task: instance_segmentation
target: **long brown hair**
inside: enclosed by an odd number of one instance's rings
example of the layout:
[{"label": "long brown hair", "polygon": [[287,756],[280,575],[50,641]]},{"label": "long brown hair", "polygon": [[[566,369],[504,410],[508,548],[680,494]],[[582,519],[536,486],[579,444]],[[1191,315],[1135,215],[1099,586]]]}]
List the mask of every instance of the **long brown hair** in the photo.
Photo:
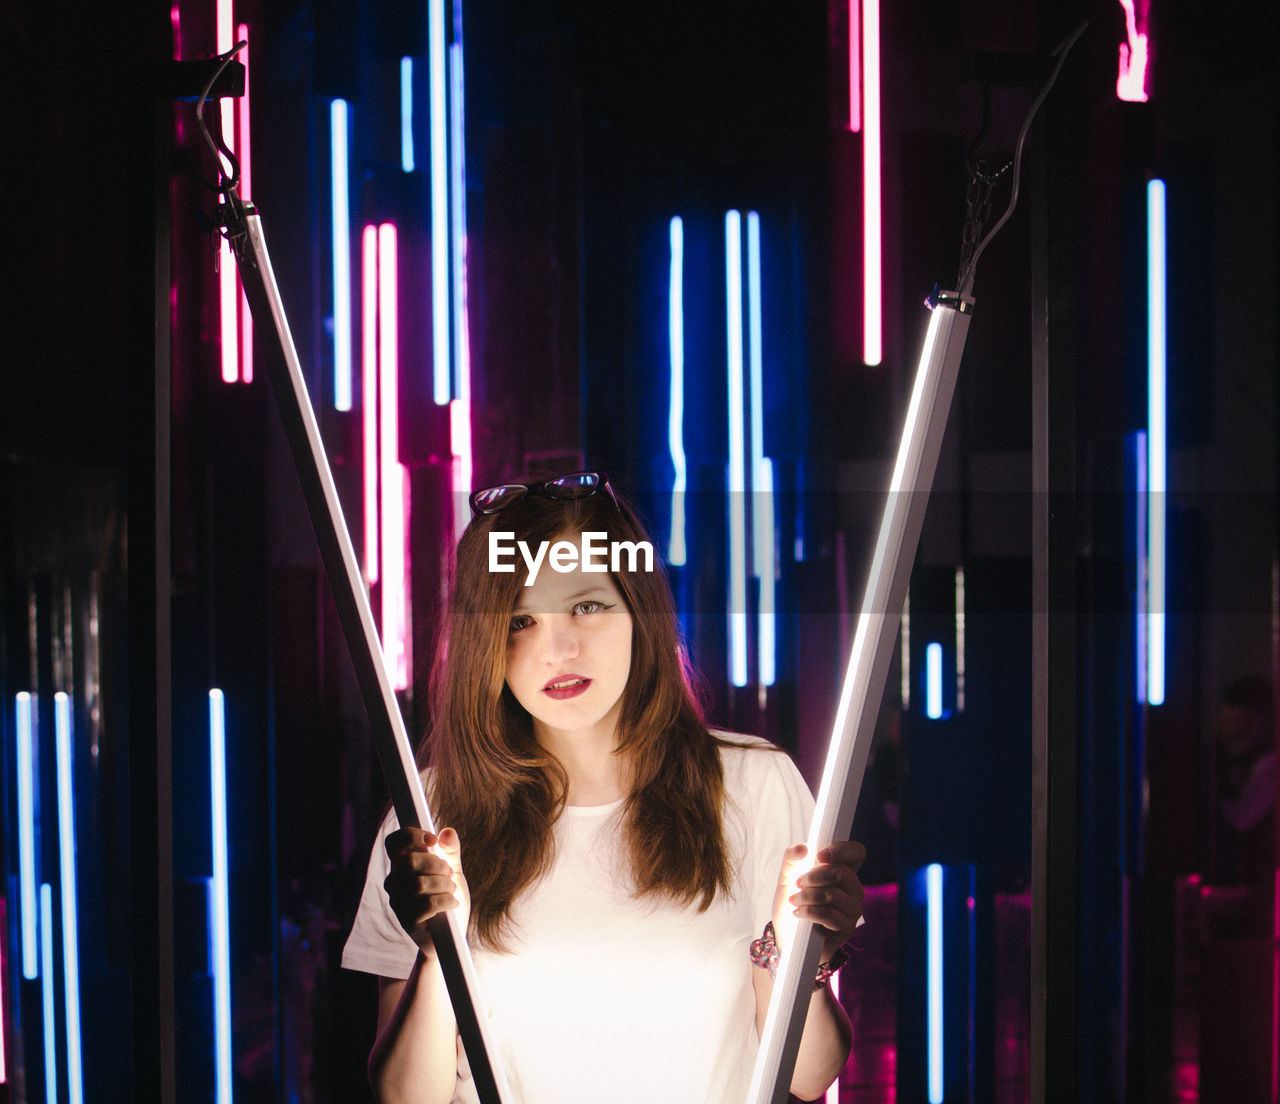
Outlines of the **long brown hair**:
[{"label": "long brown hair", "polygon": [[[510,617],[525,576],[518,554],[514,574],[489,571],[489,532],[509,532],[532,548],[567,533],[604,532],[609,542],[649,539],[630,506],[603,490],[588,498],[561,502],[530,495],[498,513],[473,519],[461,538],[448,613],[432,673],[432,719],[425,749],[433,803],[439,823],[458,830],[472,902],[472,930],[482,944],[503,950],[513,901],[552,863],[552,828],[565,804],[568,780],[563,766],[535,740],[531,719],[504,683]],[[655,555],[651,571],[620,569],[611,573],[633,618],[631,665],[618,724],[618,754],[625,756],[632,788],[624,803],[622,826],[636,895],[654,894],[705,909],[731,879],[720,810],[725,788],[717,740],[707,729],[691,685],[669,586]]]}]

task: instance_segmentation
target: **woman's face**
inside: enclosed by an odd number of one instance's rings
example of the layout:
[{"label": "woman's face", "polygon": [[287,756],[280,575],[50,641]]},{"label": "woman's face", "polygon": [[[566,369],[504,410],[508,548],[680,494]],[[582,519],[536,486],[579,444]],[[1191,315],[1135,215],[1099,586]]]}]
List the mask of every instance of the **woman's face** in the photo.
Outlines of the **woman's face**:
[{"label": "woman's face", "polygon": [[[611,749],[631,664],[632,618],[617,586],[608,572],[583,572],[579,564],[562,573],[545,564],[531,585],[520,587],[511,617],[506,658],[506,682],[518,702],[532,717],[535,735],[545,746],[563,739],[600,739]],[[576,533],[555,538],[578,544]]]}]

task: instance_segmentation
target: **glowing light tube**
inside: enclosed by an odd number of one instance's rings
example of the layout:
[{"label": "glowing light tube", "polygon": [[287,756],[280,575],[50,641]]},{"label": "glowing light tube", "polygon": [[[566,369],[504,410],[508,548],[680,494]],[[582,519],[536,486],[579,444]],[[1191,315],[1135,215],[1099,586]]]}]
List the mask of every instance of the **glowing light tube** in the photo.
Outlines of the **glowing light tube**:
[{"label": "glowing light tube", "polygon": [[349,164],[349,106],[345,100],[335,98],[330,105],[331,159],[330,167],[331,187],[331,218],[333,257],[333,314],[334,400],[336,409],[344,412],[351,411],[353,402],[352,379],[353,372],[350,231]]},{"label": "glowing light tube", "polygon": [[759,581],[759,603],[757,640],[759,681],[762,686],[773,686],[776,676],[776,654],[775,603],[776,581],[773,499],[773,473],[771,461],[764,455],[764,427],[761,250],[761,231],[759,214],[753,211],[747,214],[747,318],[751,432],[750,437],[750,469],[752,480],[752,543],[753,573]]},{"label": "glowing light tube", "polygon": [[872,366],[880,364],[883,355],[882,229],[880,58],[879,0],[862,0],[862,78],[863,190],[863,307],[864,363]]},{"label": "glowing light tube", "polygon": [[900,702],[903,710],[909,710],[911,701],[910,623],[910,597],[908,592],[904,599],[900,628],[900,664],[901,668],[900,683]]},{"label": "glowing light tube", "polygon": [[1133,0],[1118,0],[1125,14],[1126,42],[1119,45],[1119,66],[1116,85],[1116,93],[1119,100],[1131,102],[1145,102],[1149,99],[1146,89],[1149,56],[1145,17],[1141,29]]},{"label": "glowing light tube", "polygon": [[926,700],[925,713],[928,718],[934,720],[942,719],[943,711],[942,663],[943,655],[942,644],[931,643],[926,646]]},{"label": "glowing light tube", "polygon": [[382,535],[382,615],[383,647],[395,689],[407,687],[406,548],[406,481],[404,468],[399,462],[398,421],[398,274],[396,226],[384,222],[378,229],[378,324],[379,440]]},{"label": "glowing light tube", "polygon": [[450,435],[452,455],[452,471],[451,498],[453,506],[455,544],[459,541],[470,520],[468,494],[473,478],[473,458],[469,388],[469,381],[464,377],[466,397],[453,400],[450,404]]},{"label": "glowing light tube", "polygon": [[378,504],[379,466],[378,437],[378,230],[374,225],[365,225],[362,239],[362,456],[364,499],[364,580],[371,586],[378,582],[380,575],[379,540],[380,516]]},{"label": "glowing light tube", "polygon": [[848,7],[849,114],[848,129],[856,134],[861,128],[861,16],[859,0],[849,0]]},{"label": "glowing light tube", "polygon": [[[245,68],[244,92],[237,102],[237,125],[235,150],[240,168],[239,195],[246,200],[251,199],[252,193],[251,187],[252,175],[250,129],[250,86],[251,82],[249,30],[247,24],[238,24],[238,39],[246,44],[237,56]],[[253,333],[252,316],[242,287],[237,296],[237,316],[240,347],[240,380],[245,383],[251,383],[253,379]]]},{"label": "glowing light tube", "polygon": [[[953,294],[940,295],[930,318],[880,523],[841,690],[807,841],[811,856],[835,839],[848,839],[900,624],[900,619],[940,450],[970,319],[971,301]],[[812,923],[788,916],[777,936],[783,948],[745,1104],[784,1104],[811,994],[811,981],[822,947],[822,936]]]},{"label": "glowing light tube", "polygon": [[431,280],[433,359],[433,397],[436,404],[443,405],[451,399],[450,320],[450,276],[448,135],[446,34],[444,0],[428,0],[428,19],[430,140]]},{"label": "glowing light tube", "polygon": [[449,107],[450,128],[449,161],[450,174],[449,187],[450,192],[451,286],[453,372],[453,395],[459,398],[464,390],[463,377],[469,373],[469,345],[466,282],[468,242],[466,220],[464,84],[463,51],[461,43],[454,41],[448,51],[450,84]]},{"label": "glowing light tube", "polygon": [[955,712],[962,713],[965,707],[966,619],[965,607],[966,603],[965,580],[964,567],[958,566],[955,573]]},{"label": "glowing light tube", "polygon": [[1136,698],[1139,703],[1147,701],[1148,643],[1147,639],[1148,619],[1147,571],[1149,554],[1147,536],[1149,490],[1147,468],[1147,435],[1145,431],[1136,431],[1135,436],[1135,483],[1137,507],[1135,511],[1136,546],[1135,551],[1136,577],[1135,581],[1136,607],[1135,614]]},{"label": "glowing light tube", "polygon": [[59,840],[60,890],[68,1096],[69,1104],[84,1104],[78,940],[78,914],[71,700],[65,692],[55,694],[55,744]]},{"label": "glowing light tube", "polygon": [[56,1035],[56,1002],[54,976],[53,915],[51,885],[43,882],[40,887],[39,900],[43,1052],[45,1084],[45,1097],[47,1104],[58,1104],[58,1077]]},{"label": "glowing light tube", "polygon": [[673,470],[671,501],[671,526],[667,560],[673,566],[683,566],[687,561],[685,499],[687,488],[687,461],[683,440],[684,404],[684,305],[683,282],[684,246],[683,219],[675,215],[669,225],[668,331],[669,366],[668,447]]},{"label": "glowing light tube", "polygon": [[1147,702],[1152,705],[1161,705],[1165,698],[1166,562],[1167,445],[1166,436],[1166,198],[1164,181],[1156,179],[1148,182],[1148,277],[1147,300],[1148,329],[1147,505],[1148,575],[1147,598],[1148,623],[1147,644]]},{"label": "glowing light tube", "polygon": [[747,581],[746,473],[743,372],[744,366],[741,235],[741,218],[738,210],[729,210],[725,217],[726,276],[728,431],[728,503],[730,558],[728,627],[730,643],[730,678],[735,687],[744,687],[747,682]]},{"label": "glowing light tube", "polygon": [[24,979],[31,980],[39,975],[37,872],[36,858],[38,827],[36,816],[37,804],[34,755],[36,720],[36,697],[27,691],[16,694],[16,770],[18,817],[20,922],[22,935],[22,970]]},{"label": "glowing light tube", "polygon": [[[228,240],[223,236],[219,243],[219,259],[218,264],[221,378],[226,383],[234,383],[240,379],[239,348],[238,301],[239,297],[235,264]],[[218,0],[216,7],[216,51],[221,55],[232,48],[234,29],[231,0]],[[222,131],[227,146],[235,153],[235,105],[229,97],[219,100]]]},{"label": "glowing light tube", "polygon": [[926,919],[927,1079],[929,1104],[944,1104],[944,1031],[943,996],[943,867],[935,863],[926,867]]},{"label": "glowing light tube", "polygon": [[216,688],[209,691],[212,864],[210,926],[211,961],[214,997],[215,1104],[230,1104],[232,1097],[232,1061],[228,842],[225,725],[225,704],[223,692]]},{"label": "glowing light tube", "polygon": [[415,156],[413,136],[413,57],[405,55],[400,59],[400,110],[401,150],[401,165],[403,173],[411,173],[415,171]]}]

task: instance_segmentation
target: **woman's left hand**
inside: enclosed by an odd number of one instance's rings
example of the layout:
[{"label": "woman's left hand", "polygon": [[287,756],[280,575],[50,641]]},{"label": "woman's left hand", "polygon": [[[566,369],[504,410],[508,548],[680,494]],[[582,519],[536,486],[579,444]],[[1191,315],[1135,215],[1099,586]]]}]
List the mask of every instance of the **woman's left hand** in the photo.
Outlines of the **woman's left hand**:
[{"label": "woman's left hand", "polygon": [[807,848],[805,844],[795,844],[785,851],[774,903],[773,915],[775,931],[779,929],[781,920],[789,907],[797,918],[809,920],[827,930],[823,957],[825,961],[851,937],[862,914],[865,892],[856,874],[865,859],[865,848],[857,842],[844,841],[831,844],[819,850],[816,863],[806,871]]}]

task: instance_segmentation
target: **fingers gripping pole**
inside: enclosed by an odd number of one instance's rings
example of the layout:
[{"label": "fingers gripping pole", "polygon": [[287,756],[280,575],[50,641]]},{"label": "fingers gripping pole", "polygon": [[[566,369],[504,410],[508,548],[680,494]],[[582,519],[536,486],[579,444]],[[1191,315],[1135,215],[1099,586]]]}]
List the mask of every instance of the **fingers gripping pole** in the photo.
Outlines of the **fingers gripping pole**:
[{"label": "fingers gripping pole", "polygon": [[[237,263],[250,308],[271,347],[267,350],[268,374],[300,480],[365,706],[382,769],[400,825],[435,830],[404,723],[388,674],[370,606],[271,265],[259,216],[246,204],[234,200],[228,236],[236,243]],[[429,924],[481,1104],[500,1104],[514,1100],[486,1037],[484,1022],[478,1011],[478,983],[465,932],[455,910],[434,917]]]},{"label": "fingers gripping pole", "polygon": [[[877,539],[808,838],[810,856],[833,841],[848,838],[863,777],[952,398],[972,308],[972,299],[943,295],[932,310]],[[778,937],[782,952],[746,1104],[785,1104],[812,990],[812,981],[822,947],[822,928],[789,917]]]}]

